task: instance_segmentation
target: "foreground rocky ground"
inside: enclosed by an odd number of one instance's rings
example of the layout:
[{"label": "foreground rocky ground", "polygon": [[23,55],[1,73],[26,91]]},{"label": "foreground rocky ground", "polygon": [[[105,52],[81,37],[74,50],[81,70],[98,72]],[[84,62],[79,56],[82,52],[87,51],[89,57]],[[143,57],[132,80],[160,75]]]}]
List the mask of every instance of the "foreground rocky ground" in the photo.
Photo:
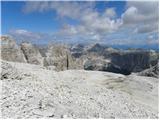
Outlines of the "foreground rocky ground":
[{"label": "foreground rocky ground", "polygon": [[1,79],[0,83],[2,87],[0,104],[1,103],[2,118],[158,118],[158,78],[139,76],[132,74],[128,76],[123,75],[114,73],[106,72],[95,71],[75,70],[69,70],[58,72],[51,70],[49,70],[43,66],[24,63],[10,62],[2,61],[1,70],[2,70]]}]

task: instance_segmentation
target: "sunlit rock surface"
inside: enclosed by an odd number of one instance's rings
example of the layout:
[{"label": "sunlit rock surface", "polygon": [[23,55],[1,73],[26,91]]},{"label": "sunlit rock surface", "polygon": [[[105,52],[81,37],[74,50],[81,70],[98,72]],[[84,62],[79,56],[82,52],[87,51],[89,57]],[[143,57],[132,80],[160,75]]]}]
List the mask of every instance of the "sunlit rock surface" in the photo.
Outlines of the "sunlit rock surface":
[{"label": "sunlit rock surface", "polygon": [[20,48],[21,46],[21,50],[22,50],[25,57],[28,63],[32,64],[43,65],[43,58],[39,51],[35,46],[30,43],[23,42],[22,44],[21,42]]},{"label": "sunlit rock surface", "polygon": [[48,70],[44,67],[37,65],[23,63],[9,62],[3,61],[1,71],[2,69],[1,79],[0,83],[2,87],[0,104],[1,103],[2,118],[158,118],[158,78],[138,76],[136,74],[132,74],[128,76],[113,73],[96,71],[74,70],[68,70],[57,72],[52,70]]},{"label": "sunlit rock surface", "polygon": [[20,48],[13,39],[9,36],[1,36],[1,43],[0,47],[1,51],[1,59],[7,60],[7,61],[22,62],[27,62]]}]

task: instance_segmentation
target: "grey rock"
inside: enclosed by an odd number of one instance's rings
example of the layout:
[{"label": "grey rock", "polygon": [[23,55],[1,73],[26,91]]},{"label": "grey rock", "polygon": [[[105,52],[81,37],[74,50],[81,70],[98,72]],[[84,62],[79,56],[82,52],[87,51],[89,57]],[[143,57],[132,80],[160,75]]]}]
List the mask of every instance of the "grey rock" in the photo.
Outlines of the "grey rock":
[{"label": "grey rock", "polygon": [[159,64],[156,64],[156,65],[150,68],[143,71],[139,73],[138,74],[138,75],[143,76],[154,77],[159,78]]},{"label": "grey rock", "polygon": [[25,43],[21,43],[21,45],[20,45],[24,55],[28,63],[35,64],[43,65],[43,58],[40,53],[38,49],[33,45],[30,43],[29,43],[23,42]]},{"label": "grey rock", "polygon": [[125,75],[129,75],[130,73],[130,72],[124,69],[123,69],[116,65],[110,62],[106,61],[102,59],[96,59],[92,60],[87,60],[84,64],[84,68],[85,70],[89,70],[104,71],[116,73],[120,73]]},{"label": "grey rock", "polygon": [[15,40],[14,40],[9,36],[1,36],[1,58],[4,60],[16,62],[26,62],[26,60],[21,50],[17,44],[16,44]]},{"label": "grey rock", "polygon": [[1,65],[1,80],[10,79],[18,79],[18,80],[22,79],[22,74],[18,71],[17,70],[17,69],[13,67],[13,66],[6,62],[3,62],[2,60]]},{"label": "grey rock", "polygon": [[74,67],[73,63],[73,59],[69,50],[67,47],[68,46],[57,44],[53,44],[55,45],[50,45],[46,54],[47,57],[44,58],[44,66],[55,66],[57,71],[65,70],[70,69],[72,69]]},{"label": "grey rock", "polygon": [[98,43],[94,44],[90,46],[89,47],[87,50],[89,52],[94,52],[101,53],[105,50],[105,46],[103,46]]},{"label": "grey rock", "polygon": [[157,64],[158,60],[158,54],[155,52],[151,51],[135,50],[137,51],[133,50],[129,50],[131,51],[124,51],[111,54],[111,57],[110,58],[112,63],[121,67],[121,68],[126,70],[130,72],[139,72],[144,70],[148,68],[150,68],[150,66],[155,66],[153,65]]}]

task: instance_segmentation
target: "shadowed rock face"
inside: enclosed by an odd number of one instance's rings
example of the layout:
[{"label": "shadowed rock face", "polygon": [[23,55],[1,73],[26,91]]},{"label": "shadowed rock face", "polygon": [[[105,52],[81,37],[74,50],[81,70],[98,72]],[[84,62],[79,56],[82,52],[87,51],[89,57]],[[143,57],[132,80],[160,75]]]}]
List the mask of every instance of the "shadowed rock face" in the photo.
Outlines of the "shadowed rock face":
[{"label": "shadowed rock face", "polygon": [[139,73],[138,74],[138,75],[143,76],[155,77],[158,78],[159,76],[159,64],[156,64],[156,65],[150,68],[143,71]]},{"label": "shadowed rock face", "polygon": [[73,57],[78,58],[80,58],[84,53],[83,54],[84,50],[84,45],[80,44],[78,44],[73,46],[72,46],[70,50]]},{"label": "shadowed rock face", "polygon": [[93,60],[87,60],[84,65],[84,69],[86,70],[90,70],[103,71],[111,72],[124,74],[125,75],[129,75],[130,73],[130,71],[124,69],[119,67],[119,66],[116,65],[110,62],[107,62],[103,60],[99,59],[95,59]]},{"label": "shadowed rock face", "polygon": [[93,45],[86,50],[89,52],[95,52],[100,54],[101,52],[102,54],[105,49],[105,47],[97,43]]},{"label": "shadowed rock face", "polygon": [[28,63],[35,64],[43,65],[43,58],[40,53],[39,50],[30,43],[22,43],[21,46],[21,50],[22,50],[25,57]]},{"label": "shadowed rock face", "polygon": [[2,36],[1,39],[1,58],[4,60],[18,62],[26,62],[25,58],[21,50],[14,40],[10,37],[8,36]]},{"label": "shadowed rock face", "polygon": [[[120,50],[107,47],[104,50],[104,47],[96,44],[95,46],[93,44],[93,47],[94,48],[90,47],[89,53],[87,49],[86,56],[88,56],[92,54],[92,57],[90,58],[96,58],[97,59],[92,60],[94,59],[89,59],[85,62],[84,67],[85,70],[91,70],[106,71],[110,72],[119,73],[127,75],[131,73],[132,72],[139,72],[149,68],[157,64],[159,58],[158,57],[158,53],[154,52],[156,51],[140,50]],[[98,46],[99,51],[95,51],[98,49],[94,49],[98,47],[94,47],[97,46]],[[109,60],[109,62],[104,62],[107,60]],[[97,54],[98,55],[100,56],[98,57]],[[97,58],[95,57],[97,55]],[[99,48],[102,47],[101,49]],[[98,58],[100,58],[101,56],[101,59]],[[93,51],[90,51],[91,50]]]},{"label": "shadowed rock face", "polygon": [[114,64],[119,66],[119,67],[124,69],[130,72],[139,72],[145,69],[150,68],[150,66],[154,66],[158,61],[158,53],[157,56],[155,52],[145,51],[126,51],[128,52],[123,51],[125,52],[113,53],[111,56],[111,62]]}]

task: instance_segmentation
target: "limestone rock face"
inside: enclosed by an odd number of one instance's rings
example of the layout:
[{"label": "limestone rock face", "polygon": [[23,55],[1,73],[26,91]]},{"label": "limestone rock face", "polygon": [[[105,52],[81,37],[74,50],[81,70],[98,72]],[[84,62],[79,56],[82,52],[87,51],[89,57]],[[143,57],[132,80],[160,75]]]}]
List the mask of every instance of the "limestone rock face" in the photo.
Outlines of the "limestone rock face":
[{"label": "limestone rock face", "polygon": [[105,49],[105,47],[97,43],[95,44],[94,44],[88,47],[87,51],[90,52],[95,52],[100,54],[101,52],[102,54]]},{"label": "limestone rock face", "polygon": [[145,76],[154,77],[159,78],[159,64],[156,64],[156,65],[150,68],[143,71],[139,73],[138,74],[138,75]]},{"label": "limestone rock face", "polygon": [[158,61],[158,54],[154,53],[156,52],[144,51],[122,51],[124,52],[119,52],[111,54],[111,62],[116,65],[117,65],[126,70],[130,72],[139,72],[144,70],[148,68],[150,68],[150,66],[154,66]]},{"label": "limestone rock face", "polygon": [[55,44],[57,45],[53,45],[49,46],[48,50],[46,54],[47,57],[44,58],[44,66],[55,66],[57,71],[65,70],[70,69],[71,69],[74,67],[73,63],[73,59],[70,52],[66,46],[65,45]]},{"label": "limestone rock face", "polygon": [[43,58],[40,53],[38,49],[30,43],[28,43],[24,42],[26,43],[21,43],[21,48],[26,59],[28,63],[40,65],[43,65]]},{"label": "limestone rock face", "polygon": [[26,60],[21,50],[17,44],[16,44],[15,40],[14,40],[9,36],[2,36],[1,39],[1,58],[4,60],[16,62],[26,62]]},{"label": "limestone rock face", "polygon": [[95,59],[91,60],[87,60],[84,64],[84,68],[85,70],[89,70],[104,71],[116,73],[120,73],[126,75],[130,74],[130,72],[127,72],[129,71],[122,69],[124,68],[121,68],[118,66],[114,64],[109,61],[101,59]]},{"label": "limestone rock face", "polygon": [[75,58],[79,58],[83,55],[84,51],[84,45],[80,44],[75,44],[77,45],[73,45],[70,50],[73,57],[74,56]]},{"label": "limestone rock face", "polygon": [[92,60],[87,60],[84,65],[84,69],[87,70],[91,70],[104,71],[104,70],[108,63],[105,61],[101,59],[94,59]]},{"label": "limestone rock face", "polygon": [[[96,44],[92,46],[89,46],[83,54],[83,57],[86,56],[86,58],[90,58],[84,64],[84,69],[89,70],[107,71],[111,72],[120,73],[127,75],[131,73],[132,72],[139,72],[149,68],[157,64],[159,57],[158,58],[158,53],[153,50],[140,50],[136,49],[130,50],[124,50],[116,49],[109,47],[105,47],[98,44]],[[111,62],[106,62],[106,60],[108,60]]]}]

